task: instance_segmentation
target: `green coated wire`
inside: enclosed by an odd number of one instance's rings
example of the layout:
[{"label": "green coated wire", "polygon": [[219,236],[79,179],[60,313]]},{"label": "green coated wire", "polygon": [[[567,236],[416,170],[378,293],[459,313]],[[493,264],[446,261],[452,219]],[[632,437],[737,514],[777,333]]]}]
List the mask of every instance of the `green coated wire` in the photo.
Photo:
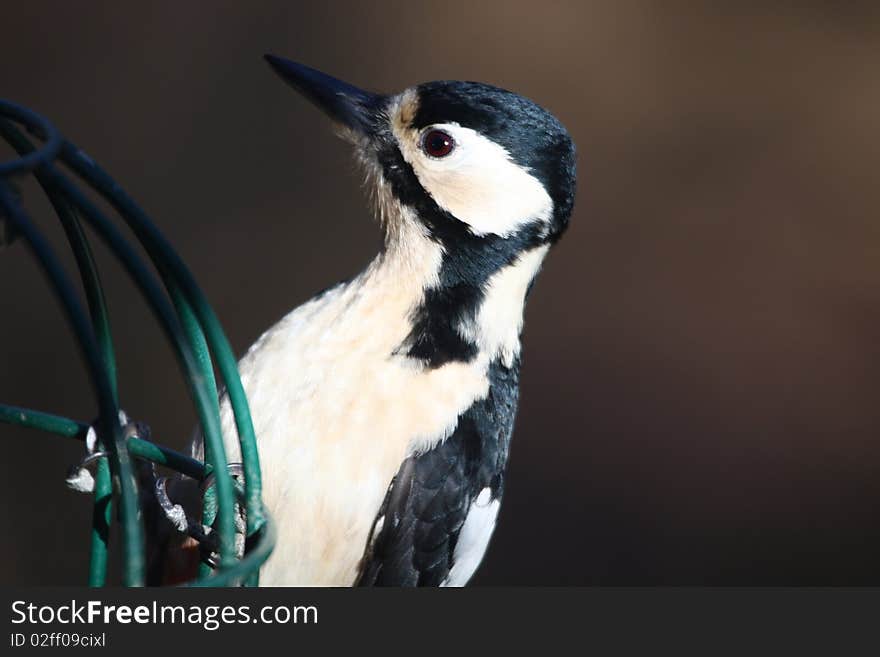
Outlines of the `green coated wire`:
[{"label": "green coated wire", "polygon": [[269,558],[276,541],[276,527],[269,517],[265,516],[264,521],[259,530],[253,535],[254,543],[252,547],[238,563],[231,568],[219,571],[209,577],[201,578],[186,585],[194,587],[210,587],[237,586],[242,582],[252,578],[254,573],[258,573],[261,566]]},{"label": "green coated wire", "polygon": [[253,520],[258,526],[262,516],[259,463],[252,421],[245,394],[238,372],[237,361],[216,315],[189,270],[167,240],[141,209],[107,173],[85,154],[68,141],[64,141],[61,150],[61,159],[111,203],[117,211],[127,222],[150,255],[156,259],[160,267],[167,267],[190,303],[202,327],[209,346],[214,354],[234,412],[238,431],[242,438],[244,452],[241,457],[246,464],[249,460],[255,471],[244,476],[251,476],[252,482],[246,486],[252,490],[248,494],[249,501],[253,502],[255,514]]},{"label": "green coated wire", "polygon": [[[40,159],[31,157],[33,146],[18,132],[19,143],[5,135],[18,151],[26,153],[22,160],[8,165],[25,171],[34,167],[23,165],[30,156],[39,167],[36,173],[60,216],[74,251],[82,249],[84,236],[69,203],[81,212],[126,268],[159,318],[187,377],[202,425],[206,454],[212,463],[206,464],[134,437],[122,444],[115,414],[109,424],[102,399],[101,426],[109,425],[114,436],[113,455],[115,465],[122,455],[122,471],[129,467],[127,449],[134,456],[151,460],[200,479],[216,470],[215,484],[206,495],[205,514],[210,518],[217,511],[217,533],[220,540],[221,570],[197,583],[217,586],[242,583],[256,584],[260,565],[266,560],[274,544],[274,532],[262,507],[259,462],[251,419],[234,356],[217,318],[186,266],[145,214],[104,171],[68,141],[62,143],[62,160],[111,203],[135,233],[156,266],[177,312],[176,318],[149,273],[125,241],[100,211],[64,176],[50,163],[59,148],[42,145]],[[245,476],[245,497],[247,513],[248,552],[241,562],[228,558],[231,518],[234,507],[229,501],[230,480],[219,425],[219,408],[211,358],[212,351],[225,382],[238,430]],[[112,381],[112,401],[116,404],[115,367],[100,282],[89,278],[88,263],[78,259],[96,335],[106,328],[107,341],[100,341],[107,378]],[[61,432],[83,432],[83,425],[37,412],[0,406],[0,421],[27,418],[26,426],[51,430],[53,423],[63,425]],[[39,124],[38,134],[60,141],[54,128],[38,115],[4,102],[2,110],[17,120],[30,119],[25,125]],[[110,525],[110,509],[97,494],[93,525],[96,532]],[[124,513],[130,505],[123,480],[121,517],[124,537],[129,534],[132,514]],[[135,582],[138,565],[130,556],[126,541],[126,583]],[[103,554],[93,554],[92,571],[106,572],[106,538],[103,539]],[[95,483],[105,482],[110,490],[110,470],[99,463]],[[52,260],[34,248],[57,287]],[[72,299],[61,297],[75,325],[78,321],[69,307]],[[92,544],[102,544],[100,535]],[[84,241],[85,254],[92,257]],[[101,380],[95,383],[101,393]],[[73,223],[63,221],[72,216]]]},{"label": "green coated wire", "polygon": [[131,586],[143,585],[144,579],[143,530],[139,517],[137,487],[130,458],[122,437],[118,419],[118,409],[104,363],[91,326],[68,278],[48,242],[15,201],[7,185],[0,181],[0,207],[26,241],[35,257],[39,260],[54,290],[77,337],[97,395],[99,407],[99,433],[113,438],[108,444],[111,457],[111,466],[118,478],[120,486],[120,513],[123,523],[123,551],[127,567],[123,579],[125,584]]},{"label": "green coated wire", "polygon": [[[86,236],[76,215],[57,189],[37,169],[35,176],[52,204],[64,230],[80,272],[89,310],[97,341],[101,350],[114,397],[118,402],[117,385],[117,367],[106,301],[94,257]],[[7,120],[0,118],[0,136],[7,140],[19,154],[27,154],[35,150],[32,144]]]},{"label": "green coated wire", "polygon": [[140,259],[98,208],[64,176],[52,167],[45,167],[47,171],[107,244],[133,277],[156,315],[170,340],[188,382],[207,443],[211,444],[212,466],[218,474],[215,479],[218,501],[217,530],[222,566],[235,564],[234,513],[234,491],[223,448],[215,390],[211,390],[201,371],[187,337],[183,332],[175,314],[151,275],[145,268]]},{"label": "green coated wire", "polygon": [[[209,381],[194,352],[198,346],[202,346],[202,363],[207,353],[203,338],[191,341],[194,335],[183,335],[177,319],[139,258],[93,203],[52,166],[44,166],[35,173],[42,184],[62,191],[97,231],[133,277],[153,309],[170,339],[190,386],[205,436],[206,454],[210,452],[212,466],[221,474],[214,479],[218,498],[217,533],[220,550],[220,563],[223,568],[235,564],[235,523],[232,479],[227,471],[225,455],[223,450],[216,388],[211,370]],[[10,134],[13,148],[20,153],[34,148],[23,135],[6,122],[4,134]],[[175,286],[171,285],[179,307],[189,308]]]},{"label": "green coated wire", "polygon": [[[177,286],[173,285],[169,288],[166,281],[166,286],[169,290],[185,331],[194,347],[194,353],[209,387],[215,392],[213,398],[212,413],[219,417],[219,404],[216,392],[216,383],[209,350],[204,334],[190,305],[183,296]],[[217,516],[218,509],[216,488],[212,485],[205,492],[203,497],[202,516],[202,523],[206,526],[212,526]],[[210,575],[213,571],[212,566],[203,560],[198,567],[198,576],[202,577]],[[205,462],[211,463],[214,459],[213,452],[208,441],[203,441]]]},{"label": "green coated wire", "polygon": [[[106,301],[94,257],[85,234],[75,213],[56,188],[55,189],[37,169],[35,175],[50,201],[63,227],[79,270],[96,339],[103,358],[113,397],[118,407],[117,367]],[[99,460],[96,468],[88,584],[94,587],[103,586],[106,582],[109,533],[109,526],[112,519],[112,478],[108,461],[104,457]],[[20,154],[34,151],[31,144],[6,120],[0,120],[0,133]],[[99,449],[103,448],[102,441],[99,441]]]},{"label": "green coated wire", "polygon": [[[87,423],[57,415],[9,405],[0,404],[0,422],[15,425],[81,441],[85,440],[90,427]],[[128,448],[132,455],[172,469],[200,481],[213,471],[209,465],[176,451],[137,437],[129,437],[127,441]]]},{"label": "green coated wire", "polygon": [[[82,227],[75,214],[57,191],[46,183],[38,170],[36,176],[51,202],[66,234],[78,267],[96,339],[101,352],[115,402],[119,406],[116,360],[106,303],[95,260]],[[109,529],[112,518],[112,480],[109,464],[105,457],[98,460],[95,478],[93,519],[91,534],[89,575],[88,586],[97,587],[106,584],[107,572]],[[98,449],[103,449],[103,441],[99,439]]]},{"label": "green coated wire", "polygon": [[[66,234],[80,272],[87,303],[98,344],[100,348],[114,398],[118,401],[117,367],[106,301],[94,257],[85,234],[77,217],[70,207],[56,190],[47,185],[44,188],[60,220]],[[37,171],[37,180],[42,183],[42,177]]]},{"label": "green coated wire", "polygon": [[[52,165],[45,165],[38,173],[48,184],[64,193],[69,201],[82,212],[84,218],[93,226],[131,275],[158,318],[174,349],[190,387],[205,437],[206,452],[210,452],[212,465],[219,475],[215,477],[216,494],[218,499],[217,530],[222,568],[235,563],[234,514],[234,491],[231,477],[228,472],[220,429],[216,387],[210,385],[189,341],[192,336],[182,333],[181,326],[154,280],[137,255],[102,212],[74,185]],[[18,135],[12,144],[18,152],[24,151],[29,141],[12,126],[7,125],[7,130]],[[180,306],[187,307],[173,281],[168,284]]]},{"label": "green coated wire", "polygon": [[[118,407],[117,367],[106,301],[95,261],[88,240],[76,215],[57,190],[47,182],[38,169],[34,174],[50,201],[63,227],[78,267],[96,340],[102,355],[114,400]],[[88,584],[94,588],[106,584],[107,572],[109,529],[112,518],[112,478],[107,457],[101,457],[96,466]],[[0,120],[0,134],[22,154],[34,151],[31,144],[6,120]]]},{"label": "green coated wire", "polygon": [[[105,297],[93,255],[82,227],[75,214],[54,188],[43,186],[62,224],[78,266],[96,339],[101,352],[115,402],[119,406],[116,360]],[[112,479],[108,461],[106,457],[99,459],[96,469],[88,586],[98,587],[106,584],[107,572],[109,529],[112,518]],[[43,185],[42,176],[37,171],[38,181]],[[103,448],[103,441],[99,439],[99,449]]]},{"label": "green coated wire", "polygon": [[92,587],[100,587],[106,585],[107,573],[109,530],[112,520],[112,476],[108,459],[104,457],[97,460],[95,477],[90,552],[88,585]]},{"label": "green coated wire", "polygon": [[84,441],[90,425],[60,416],[43,412],[8,405],[0,404],[0,422],[38,430],[69,438],[73,438]]},{"label": "green coated wire", "polygon": [[241,443],[248,504],[248,525],[255,531],[262,522],[261,479],[255,435],[246,397],[238,372],[237,361],[216,315],[186,266],[167,240],[152,223],[143,211],[121,188],[116,182],[91,159],[69,142],[64,140],[61,151],[61,160],[105,197],[127,222],[150,255],[157,261],[161,273],[165,266],[172,273],[189,301],[203,328],[209,345],[215,357],[232,406]]},{"label": "green coated wire", "polygon": [[[268,519],[255,536],[254,546],[243,559],[231,567],[220,571],[206,578],[201,578],[189,584],[193,586],[234,586],[250,576],[259,569],[271,553],[276,539],[274,526]],[[52,414],[6,405],[0,405],[0,422],[12,424],[84,441],[89,429],[88,424]],[[167,467],[199,480],[204,479],[211,471],[210,466],[172,450],[132,436],[127,442],[132,455]]]},{"label": "green coated wire", "polygon": [[161,275],[167,268],[174,277],[174,284],[179,284],[199,319],[224,381],[236,421],[245,475],[248,536],[254,534],[265,520],[261,496],[261,478],[256,440],[246,396],[238,374],[237,362],[226,337],[215,314],[186,266],[164,237],[132,199],[92,160],[69,142],[64,142],[61,152],[62,160],[87,182],[100,192],[127,222],[152,258],[156,261]]}]

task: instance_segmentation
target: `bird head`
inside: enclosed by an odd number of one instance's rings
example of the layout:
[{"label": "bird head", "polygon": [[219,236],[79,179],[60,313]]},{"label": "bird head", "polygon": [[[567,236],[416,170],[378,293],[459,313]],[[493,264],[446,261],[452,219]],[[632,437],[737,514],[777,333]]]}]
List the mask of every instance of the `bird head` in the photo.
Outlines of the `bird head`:
[{"label": "bird head", "polygon": [[277,74],[325,112],[337,124],[341,134],[356,146],[363,161],[376,173],[372,184],[388,186],[396,200],[414,209],[432,234],[449,248],[456,236],[520,238],[527,232],[531,241],[555,241],[566,228],[573,204],[575,188],[575,148],[566,130],[554,116],[527,98],[490,85],[475,82],[441,81],[424,83],[393,95],[374,94],[290,60],[269,55],[265,57]]},{"label": "bird head", "polygon": [[[374,94],[295,62],[267,54],[266,59],[278,75],[332,118],[342,136],[353,143],[367,173],[367,183],[386,233],[386,248],[422,253],[421,258],[439,260],[422,288],[427,290],[424,315],[455,323],[448,332],[459,336],[476,315],[496,274],[517,267],[523,271],[515,296],[525,295],[549,246],[561,236],[568,224],[575,196],[575,147],[565,128],[553,115],[525,97],[479,82],[439,81],[424,83],[395,94]],[[409,354],[417,356],[439,351],[436,343],[421,349],[415,344]],[[438,331],[416,327],[413,335],[436,335]],[[420,250],[415,247],[419,241],[431,246]],[[467,348],[456,353],[472,353]]]}]

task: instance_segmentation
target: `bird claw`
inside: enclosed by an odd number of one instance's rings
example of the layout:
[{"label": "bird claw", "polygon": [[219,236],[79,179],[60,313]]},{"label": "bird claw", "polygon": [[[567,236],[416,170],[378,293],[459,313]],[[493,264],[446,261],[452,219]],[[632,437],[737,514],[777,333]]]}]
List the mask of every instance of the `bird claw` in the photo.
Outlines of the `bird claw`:
[{"label": "bird claw", "polygon": [[[158,477],[155,464],[142,462],[141,485],[147,491],[152,490],[152,496],[166,519],[175,532],[188,536],[198,542],[202,560],[215,569],[219,564],[219,544],[214,527],[204,525],[188,515],[185,508],[171,500],[167,488],[169,477]],[[90,426],[86,436],[86,455],[75,465],[70,468],[66,481],[68,487],[78,492],[93,493],[95,488],[95,480],[90,468],[100,459],[108,456],[108,452],[101,448],[95,421]],[[246,540],[246,523],[244,506],[239,499],[241,493],[240,482],[235,480],[237,493],[234,512],[236,557],[240,558],[244,555]],[[126,413],[120,409],[118,419],[125,440],[135,437],[146,440],[150,440],[151,432],[149,426],[144,423],[130,420]],[[239,480],[243,479],[244,473],[242,463],[229,463],[228,469],[231,476]],[[210,474],[199,484],[203,496],[213,484],[215,475]]]},{"label": "bird claw", "polygon": [[[100,448],[96,427],[99,421],[95,420],[89,427],[85,440],[86,454],[77,464],[70,467],[65,481],[68,487],[77,492],[88,493],[93,493],[95,488],[94,476],[90,469],[101,458],[108,456],[109,452]],[[150,428],[144,422],[130,421],[126,413],[120,408],[118,418],[119,423],[122,428],[124,438],[137,437],[149,440]]]},{"label": "bird claw", "polygon": [[[154,496],[164,516],[175,532],[190,537],[198,543],[201,561],[215,569],[220,563],[218,537],[214,527],[205,525],[188,515],[185,508],[171,499],[168,492],[168,478],[154,476]],[[239,559],[244,555],[246,538],[246,524],[243,506],[237,501],[234,509],[235,533],[235,547],[236,555]],[[243,469],[241,463],[234,463],[227,466],[232,477],[243,477]],[[214,476],[209,474],[199,485],[203,495],[213,484]]]},{"label": "bird claw", "polygon": [[85,456],[78,464],[70,467],[67,476],[65,480],[68,487],[76,492],[87,493],[93,493],[95,489],[95,479],[88,467],[107,455],[106,451],[93,451]]},{"label": "bird claw", "polygon": [[119,417],[119,423],[123,431],[123,436],[125,440],[133,437],[147,440],[151,440],[151,429],[146,423],[134,420],[130,420],[128,416],[124,410],[119,409],[118,415]]}]

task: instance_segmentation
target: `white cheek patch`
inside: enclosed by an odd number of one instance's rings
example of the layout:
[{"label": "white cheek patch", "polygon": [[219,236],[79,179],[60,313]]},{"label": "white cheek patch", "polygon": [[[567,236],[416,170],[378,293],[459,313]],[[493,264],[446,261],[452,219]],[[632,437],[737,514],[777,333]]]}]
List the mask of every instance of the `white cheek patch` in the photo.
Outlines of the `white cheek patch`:
[{"label": "white cheek patch", "polygon": [[553,209],[553,202],[542,184],[526,169],[515,163],[503,147],[469,128],[452,123],[435,125],[430,128],[442,130],[452,136],[456,147],[447,157],[433,159],[422,151],[420,141],[422,133],[395,125],[394,132],[404,158],[412,167],[422,186],[440,207],[467,224],[475,235],[495,234],[503,237],[508,236],[525,224],[538,220],[549,224]]}]

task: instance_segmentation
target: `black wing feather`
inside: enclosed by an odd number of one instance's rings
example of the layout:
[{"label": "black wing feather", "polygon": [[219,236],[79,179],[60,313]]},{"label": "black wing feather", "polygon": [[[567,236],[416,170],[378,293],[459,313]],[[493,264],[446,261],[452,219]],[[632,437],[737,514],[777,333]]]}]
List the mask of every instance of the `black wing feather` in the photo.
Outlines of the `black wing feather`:
[{"label": "black wing feather", "polygon": [[452,435],[429,451],[407,458],[392,481],[376,519],[382,522],[381,530],[372,532],[363,560],[357,584],[361,586],[439,586],[449,574],[458,537],[473,501],[482,490],[489,487],[492,499],[500,499],[503,492],[504,474],[517,403],[519,363],[509,368],[497,363],[491,366],[489,394],[462,414]]}]

